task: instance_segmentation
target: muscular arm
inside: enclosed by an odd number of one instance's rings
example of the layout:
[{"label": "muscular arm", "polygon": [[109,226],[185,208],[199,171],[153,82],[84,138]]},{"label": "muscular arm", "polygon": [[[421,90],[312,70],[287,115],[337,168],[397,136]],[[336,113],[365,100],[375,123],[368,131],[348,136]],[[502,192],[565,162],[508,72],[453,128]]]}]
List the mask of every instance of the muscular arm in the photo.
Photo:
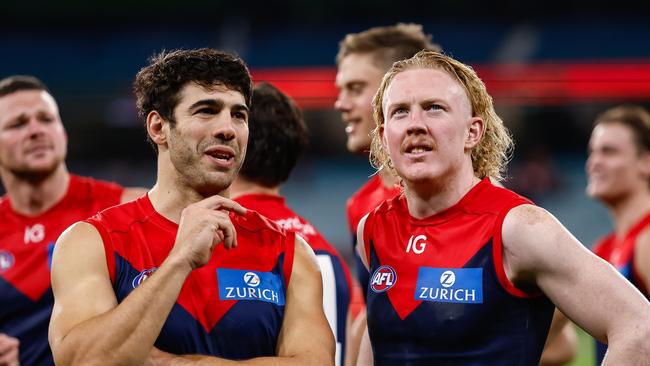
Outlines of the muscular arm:
[{"label": "muscular arm", "polygon": [[541,289],[565,315],[596,338],[609,344],[609,349],[605,364],[641,364],[650,358],[650,344],[647,340],[650,336],[650,303],[610,265],[594,255],[583,246],[551,215],[541,208],[523,204],[513,209],[507,214],[502,228],[504,255],[504,266],[509,279],[517,286],[529,284]]},{"label": "muscular arm", "polygon": [[183,211],[175,244],[168,257],[154,273],[118,305],[112,287],[107,269],[102,239],[94,226],[86,223],[77,223],[63,233],[57,242],[52,265],[52,284],[55,300],[49,331],[50,344],[57,365],[141,365],[146,361],[160,330],[179,294],[186,277],[192,270],[205,264],[209,260],[213,246],[223,241],[227,248],[236,245],[235,232],[226,210],[244,213],[245,209],[231,201],[219,196],[214,196],[186,207]]},{"label": "muscular arm", "polygon": [[121,364],[136,365],[144,362],[165,320],[175,301],[185,279],[191,269],[186,263],[170,261],[163,264],[151,277],[135,290],[118,306],[109,277],[101,237],[92,225],[79,222],[63,233],[56,245],[52,266],[52,286],[55,298],[49,333],[50,344],[57,365],[100,365]]},{"label": "muscular arm", "polygon": [[318,265],[314,253],[303,239],[296,237],[294,261],[291,278],[287,294],[284,319],[278,342],[277,357],[264,357],[243,361],[231,361],[213,357],[196,355],[171,357],[169,364],[176,366],[186,365],[201,366],[260,365],[286,366],[317,365],[334,365],[334,339],[322,307],[322,282]]},{"label": "muscular arm", "polygon": [[555,309],[546,343],[541,357],[540,366],[548,366],[563,365],[568,363],[574,359],[576,355],[578,346],[578,340],[574,325],[562,314],[559,310]]}]

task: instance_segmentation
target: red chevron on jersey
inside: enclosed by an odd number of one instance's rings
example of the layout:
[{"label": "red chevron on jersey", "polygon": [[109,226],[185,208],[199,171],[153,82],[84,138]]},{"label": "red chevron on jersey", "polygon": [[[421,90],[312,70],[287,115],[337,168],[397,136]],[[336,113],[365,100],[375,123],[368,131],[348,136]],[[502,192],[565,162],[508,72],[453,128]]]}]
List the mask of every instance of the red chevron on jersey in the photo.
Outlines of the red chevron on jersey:
[{"label": "red chevron on jersey", "polygon": [[[381,266],[390,266],[395,272],[396,282],[386,291],[390,301],[401,319],[405,318],[423,302],[414,298],[414,289],[418,279],[419,270],[423,267],[444,268],[462,268],[481,249],[496,236],[500,245],[500,223],[495,233],[495,226],[500,214],[505,207],[509,208],[529,201],[506,190],[492,186],[489,181],[483,180],[472,189],[455,205],[439,213],[424,219],[413,218],[409,213],[406,200],[403,196],[386,201],[369,215],[364,228],[364,241],[367,263],[370,263],[370,250],[373,249]],[[502,275],[500,279],[508,289],[520,295]],[[502,269],[500,262],[496,267]]]},{"label": "red chevron on jersey", "polygon": [[[185,281],[176,303],[200,323],[206,332],[210,332],[215,326],[240,300],[231,300],[220,298],[217,271],[222,269],[252,271],[256,273],[279,271],[276,275],[281,277],[285,292],[288,285],[293,262],[294,236],[286,233],[275,224],[250,209],[245,215],[230,214],[236,230],[238,247],[228,250],[222,245],[215,246],[209,262],[204,266],[192,271]],[[143,282],[137,276],[148,275],[166,259],[175,242],[178,225],[159,214],[153,207],[146,195],[137,200],[105,211],[87,221],[96,227],[103,239],[110,276],[120,302],[132,291],[134,282]],[[166,324],[182,328],[184,325],[174,321],[172,312]],[[174,334],[167,334],[163,331],[161,337],[174,337]]]}]

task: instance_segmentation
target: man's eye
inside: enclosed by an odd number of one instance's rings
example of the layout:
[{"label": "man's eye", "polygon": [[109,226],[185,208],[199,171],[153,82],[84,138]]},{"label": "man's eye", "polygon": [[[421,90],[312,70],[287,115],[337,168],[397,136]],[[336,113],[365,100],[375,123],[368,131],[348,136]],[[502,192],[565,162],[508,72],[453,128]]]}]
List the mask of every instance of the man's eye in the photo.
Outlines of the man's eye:
[{"label": "man's eye", "polygon": [[210,108],[202,108],[198,110],[197,109],[196,114],[214,114],[214,110]]}]

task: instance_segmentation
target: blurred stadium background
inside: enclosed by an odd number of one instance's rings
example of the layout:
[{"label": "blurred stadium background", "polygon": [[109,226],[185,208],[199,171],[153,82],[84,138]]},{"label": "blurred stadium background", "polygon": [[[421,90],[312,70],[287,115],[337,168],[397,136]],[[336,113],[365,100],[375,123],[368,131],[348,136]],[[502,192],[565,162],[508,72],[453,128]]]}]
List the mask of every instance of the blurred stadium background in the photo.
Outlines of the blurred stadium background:
[{"label": "blurred stadium background", "polygon": [[[203,47],[207,46],[236,52],[248,62],[256,81],[269,80],[294,97],[304,109],[312,132],[311,149],[284,190],[290,205],[313,222],[346,257],[352,256],[344,212],[345,200],[372,172],[366,158],[350,156],[345,150],[343,125],[332,107],[336,96],[334,56],[345,33],[401,22],[419,22],[450,55],[474,66],[494,97],[498,111],[515,136],[516,148],[505,184],[551,211],[588,247],[611,228],[605,208],[584,196],[586,146],[593,118],[604,109],[622,103],[637,103],[650,108],[650,40],[649,4],[631,1],[603,2],[582,0],[522,2],[516,1],[476,2],[466,0],[420,1],[279,1],[275,2],[206,0],[168,1],[69,1],[1,2],[0,43],[0,77],[18,73],[35,75],[47,83],[57,99],[70,137],[68,164],[72,171],[132,185],[150,186],[155,180],[155,154],[146,142],[141,120],[137,118],[130,87],[136,73],[153,53],[166,49]],[[585,354],[579,364],[590,364]]]}]

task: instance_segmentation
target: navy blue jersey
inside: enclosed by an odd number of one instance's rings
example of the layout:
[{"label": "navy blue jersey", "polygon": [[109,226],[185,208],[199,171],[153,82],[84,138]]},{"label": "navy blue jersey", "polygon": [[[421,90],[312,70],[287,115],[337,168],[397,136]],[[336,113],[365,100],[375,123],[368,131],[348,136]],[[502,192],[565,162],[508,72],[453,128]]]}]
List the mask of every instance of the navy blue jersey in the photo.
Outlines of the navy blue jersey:
[{"label": "navy blue jersey", "polygon": [[116,184],[71,175],[66,195],[54,206],[38,216],[25,216],[15,212],[7,195],[0,199],[0,332],[19,339],[19,357],[22,366],[45,366],[54,364],[48,342],[48,327],[54,300],[50,284],[50,262],[56,240],[61,233],[72,224],[95,214],[102,209],[118,204],[124,189]]},{"label": "navy blue jersey", "polygon": [[515,287],[507,278],[502,262],[501,227],[505,216],[511,208],[529,201],[507,190],[495,187],[486,179],[478,184],[454,206],[433,216],[419,220],[410,216],[405,198],[399,197],[385,202],[369,215],[364,228],[364,244],[371,275],[367,293],[368,326],[376,365],[538,365],[555,307],[544,295],[526,293]]},{"label": "navy blue jersey", "polygon": [[346,323],[350,302],[351,277],[347,265],[336,249],[329,243],[313,225],[297,214],[287,206],[283,197],[265,194],[248,194],[235,198],[236,201],[246,208],[254,210],[273,221],[285,230],[296,232],[307,242],[314,251],[320,268],[323,282],[323,308],[336,342],[335,365],[343,365],[345,359],[346,333]]},{"label": "navy blue jersey", "polygon": [[[285,298],[293,264],[295,234],[285,231],[250,209],[244,216],[231,214],[231,219],[236,229],[238,247],[228,250],[222,245],[216,245],[208,263],[190,273],[155,343],[156,348],[174,354],[200,354],[235,360],[276,355],[278,339],[284,318]],[[178,226],[157,213],[146,195],[134,201],[109,209],[87,220],[97,228],[102,238],[106,252],[107,266],[118,302],[122,301],[140,284],[161,265],[174,245]]]}]

